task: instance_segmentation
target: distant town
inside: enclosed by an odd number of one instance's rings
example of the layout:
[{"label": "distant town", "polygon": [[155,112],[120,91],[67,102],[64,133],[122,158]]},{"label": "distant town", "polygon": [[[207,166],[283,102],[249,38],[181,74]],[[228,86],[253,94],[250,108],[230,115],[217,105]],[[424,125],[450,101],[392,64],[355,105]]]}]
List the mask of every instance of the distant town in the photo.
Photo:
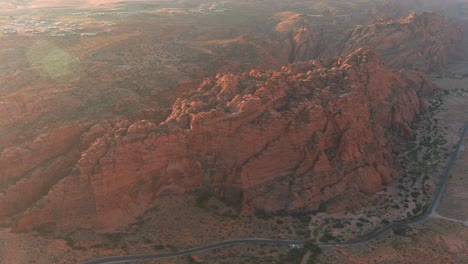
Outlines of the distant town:
[{"label": "distant town", "polygon": [[46,35],[54,37],[63,37],[69,35],[79,35],[82,37],[96,36],[95,35],[104,33],[108,34],[112,34],[112,29],[113,23],[104,23],[104,30],[93,32],[89,32],[85,30],[85,26],[88,26],[92,24],[96,24],[96,22],[86,22],[82,23],[76,22],[72,22],[52,21],[46,18],[29,17],[31,18],[19,19],[15,19],[9,24],[3,27],[1,31],[4,35],[14,35],[18,34],[23,35]]},{"label": "distant town", "polygon": [[[114,34],[113,27],[115,23],[92,20],[84,22],[72,21],[58,21],[49,17],[40,17],[32,16],[17,18],[5,23],[0,29],[0,33],[4,35],[42,35],[54,37],[63,37],[73,35],[78,35],[81,37],[90,37],[102,34]],[[205,3],[195,8],[159,8],[155,10],[147,11],[137,11],[131,12],[127,11],[111,12],[76,12],[71,14],[72,17],[82,18],[85,17],[89,18],[106,17],[110,20],[117,20],[125,18],[131,15],[149,13],[161,15],[192,14],[196,13],[210,15],[222,14],[229,9],[228,5],[229,1],[223,1],[219,2]]]}]

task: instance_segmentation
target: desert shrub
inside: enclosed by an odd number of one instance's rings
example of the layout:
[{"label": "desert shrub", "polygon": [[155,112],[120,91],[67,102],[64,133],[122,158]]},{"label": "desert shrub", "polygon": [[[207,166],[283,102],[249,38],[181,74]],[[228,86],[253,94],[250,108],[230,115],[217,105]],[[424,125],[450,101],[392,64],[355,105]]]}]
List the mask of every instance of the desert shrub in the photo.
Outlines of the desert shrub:
[{"label": "desert shrub", "polygon": [[310,237],[310,230],[304,229],[297,229],[296,231],[296,235],[306,237]]},{"label": "desert shrub", "polygon": [[336,222],[333,226],[333,228],[344,228],[344,224],[341,222]]},{"label": "desert shrub", "polygon": [[74,246],[73,249],[83,251],[87,250],[86,249],[86,247],[82,246]]},{"label": "desert shrub", "polygon": [[393,232],[395,235],[402,236],[406,236],[410,233],[411,229],[407,226],[399,226],[395,228],[394,228]]},{"label": "desert shrub", "polygon": [[195,202],[196,206],[202,208],[206,208],[206,204],[208,201],[212,196],[212,194],[208,191],[202,190],[197,193],[196,194],[196,198]]},{"label": "desert shrub", "polygon": [[164,249],[164,246],[161,244],[156,244],[158,245],[154,245],[153,248],[155,250],[159,250],[157,251],[162,250]]},{"label": "desert shrub", "polygon": [[117,246],[119,244],[123,237],[123,233],[108,233],[110,234],[105,234],[106,238],[110,241],[113,247]]},{"label": "desert shrub", "polygon": [[307,250],[311,252],[311,254],[307,263],[310,264],[311,264],[315,263],[317,258],[322,252],[321,248],[317,245],[311,240],[309,240],[304,243],[304,248]]},{"label": "desert shrub", "polygon": [[304,248],[293,248],[289,250],[287,254],[282,256],[278,261],[277,263],[279,264],[288,263],[300,263],[302,259],[305,252]]},{"label": "desert shrub", "polygon": [[262,209],[255,209],[254,213],[256,217],[258,217],[260,219],[267,220],[272,218],[272,214],[269,213]]},{"label": "desert shrub", "polygon": [[75,243],[74,244],[74,240],[70,237],[72,236],[68,235],[64,237],[64,239],[66,242],[66,243],[69,247],[73,247]]},{"label": "desert shrub", "polygon": [[192,264],[200,263],[198,261],[197,262],[193,256],[188,256],[187,259],[187,263]]},{"label": "desert shrub", "polygon": [[321,242],[327,242],[332,240],[336,240],[337,238],[331,234],[332,233],[328,230],[325,230],[324,234],[322,236],[319,240]]},{"label": "desert shrub", "polygon": [[369,223],[369,220],[366,219],[361,217],[361,218],[358,219],[360,222]]},{"label": "desert shrub", "polygon": [[91,248],[103,248],[106,246],[104,244],[100,243],[96,244],[91,245]]}]

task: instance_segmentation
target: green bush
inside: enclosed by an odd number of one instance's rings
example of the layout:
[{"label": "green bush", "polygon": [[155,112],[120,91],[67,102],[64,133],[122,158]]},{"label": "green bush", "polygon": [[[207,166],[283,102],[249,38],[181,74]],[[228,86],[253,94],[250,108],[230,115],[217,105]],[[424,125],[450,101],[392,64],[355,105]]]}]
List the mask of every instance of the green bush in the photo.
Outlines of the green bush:
[{"label": "green bush", "polygon": [[321,242],[325,242],[323,243],[333,240],[337,240],[337,238],[331,234],[329,230],[325,230],[324,234],[322,236],[319,240]]},{"label": "green bush", "polygon": [[311,252],[311,254],[309,258],[307,263],[309,264],[313,264],[315,263],[317,258],[322,252],[321,248],[311,240],[307,240],[304,244],[304,249]]},{"label": "green bush", "polygon": [[158,245],[154,245],[153,248],[155,250],[163,250],[164,248],[164,246],[160,244],[156,244]]},{"label": "green bush", "polygon": [[212,194],[210,192],[206,191],[199,191],[201,192],[197,193],[196,201],[195,202],[197,207],[204,208],[206,208],[206,204],[208,201],[212,196]]}]

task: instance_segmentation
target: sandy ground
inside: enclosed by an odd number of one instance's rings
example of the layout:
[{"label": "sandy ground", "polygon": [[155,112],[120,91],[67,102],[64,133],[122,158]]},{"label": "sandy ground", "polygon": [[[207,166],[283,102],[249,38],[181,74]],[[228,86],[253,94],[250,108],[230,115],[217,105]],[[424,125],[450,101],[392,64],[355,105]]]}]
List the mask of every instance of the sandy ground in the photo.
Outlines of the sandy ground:
[{"label": "sandy ground", "polygon": [[358,264],[379,263],[395,264],[399,263],[416,264],[423,264],[427,263],[436,264],[446,264],[453,263],[455,264],[468,263],[468,229],[461,224],[453,223],[440,220],[431,219],[423,224],[411,225],[398,235],[394,232],[390,232],[378,239],[366,244],[342,248],[329,248],[324,250],[317,263],[323,264],[328,263],[343,264],[354,263]]},{"label": "sandy ground", "polygon": [[[468,138],[465,138],[464,145],[449,179],[446,190],[442,197],[440,205],[437,211],[441,215],[446,217],[458,219],[464,221],[468,221]],[[462,89],[468,90],[468,62],[463,63],[450,66],[447,72],[455,73],[459,76],[467,75],[463,78],[443,78],[434,80],[440,87],[451,90],[451,95],[447,97],[445,109],[447,110],[437,115],[441,122],[452,129],[454,134],[464,122],[468,122],[468,92],[459,91]]]},{"label": "sandy ground", "polygon": [[62,260],[66,259],[70,260],[77,256],[79,253],[70,249],[63,240],[50,240],[25,234],[18,234],[10,233],[8,229],[0,230],[0,263],[2,264],[51,263],[66,263]]},{"label": "sandy ground", "polygon": [[465,149],[460,155],[453,170],[448,182],[446,190],[442,197],[440,205],[437,211],[442,216],[456,219],[464,221],[468,221],[468,153],[467,149],[468,145],[468,139],[465,139],[464,148]]}]

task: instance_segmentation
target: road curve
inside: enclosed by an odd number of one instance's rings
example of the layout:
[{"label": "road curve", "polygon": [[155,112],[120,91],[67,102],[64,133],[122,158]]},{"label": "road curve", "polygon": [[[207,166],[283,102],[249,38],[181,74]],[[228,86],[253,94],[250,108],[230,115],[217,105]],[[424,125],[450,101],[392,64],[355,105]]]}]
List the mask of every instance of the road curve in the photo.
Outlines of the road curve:
[{"label": "road curve", "polygon": [[456,145],[456,149],[452,154],[448,162],[448,164],[441,177],[437,188],[434,195],[431,205],[425,213],[417,217],[395,222],[389,224],[385,226],[381,229],[372,233],[371,233],[364,237],[344,242],[334,243],[328,243],[318,244],[323,247],[332,246],[339,246],[343,247],[367,242],[378,237],[394,228],[402,226],[416,223],[421,222],[425,220],[431,216],[436,210],[439,204],[441,198],[446,186],[448,179],[461,149],[461,147],[468,131],[468,123],[466,123],[463,128],[459,141]]},{"label": "road curve", "polygon": [[444,191],[446,187],[447,182],[456,160],[462,147],[464,139],[466,135],[468,128],[468,123],[466,123],[461,134],[459,141],[456,146],[456,148],[452,155],[444,172],[440,180],[439,185],[434,196],[433,201],[430,208],[429,213],[430,214],[434,213],[438,207],[441,198]]},{"label": "road curve", "polygon": [[177,257],[186,256],[205,251],[215,249],[232,245],[245,244],[260,244],[283,245],[293,245],[291,244],[303,245],[303,241],[299,240],[287,240],[273,239],[251,238],[246,238],[242,239],[228,240],[209,244],[181,251],[173,252],[167,252],[163,253],[142,255],[131,256],[114,256],[97,259],[84,262],[82,264],[125,263],[136,261]]},{"label": "road curve", "polygon": [[[304,245],[304,241],[300,240],[265,239],[265,238],[245,238],[241,239],[227,240],[200,246],[176,252],[167,252],[154,254],[119,256],[115,256],[105,257],[84,262],[81,264],[100,264],[123,263],[127,263],[144,260],[169,258],[186,256],[205,251],[224,247],[232,245],[245,244],[255,244],[286,245]],[[424,221],[435,212],[439,204],[442,195],[444,191],[451,171],[457,158],[464,140],[468,131],[468,123],[466,123],[463,128],[460,138],[455,150],[452,154],[447,166],[442,175],[432,201],[431,205],[425,213],[417,217],[404,220],[388,224],[381,229],[361,238],[354,239],[349,241],[333,243],[319,243],[319,247],[344,247],[368,242],[378,237],[395,228]]]}]

